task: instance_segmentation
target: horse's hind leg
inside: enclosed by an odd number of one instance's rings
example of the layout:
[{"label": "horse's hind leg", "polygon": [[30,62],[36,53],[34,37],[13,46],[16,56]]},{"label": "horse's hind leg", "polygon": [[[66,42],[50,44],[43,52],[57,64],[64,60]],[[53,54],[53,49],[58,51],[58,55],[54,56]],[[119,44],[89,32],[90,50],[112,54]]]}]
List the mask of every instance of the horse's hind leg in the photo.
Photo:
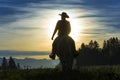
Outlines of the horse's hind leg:
[{"label": "horse's hind leg", "polygon": [[73,64],[73,59],[71,58],[69,59],[68,59],[66,63],[67,65],[68,70],[72,70]]},{"label": "horse's hind leg", "polygon": [[72,59],[66,60],[62,60],[64,59],[60,60],[60,61],[62,65],[62,69],[63,71],[67,71],[72,70],[73,62],[73,60]]},{"label": "horse's hind leg", "polygon": [[66,71],[67,69],[67,65],[65,60],[61,59],[60,58],[60,62],[62,66],[62,71]]}]

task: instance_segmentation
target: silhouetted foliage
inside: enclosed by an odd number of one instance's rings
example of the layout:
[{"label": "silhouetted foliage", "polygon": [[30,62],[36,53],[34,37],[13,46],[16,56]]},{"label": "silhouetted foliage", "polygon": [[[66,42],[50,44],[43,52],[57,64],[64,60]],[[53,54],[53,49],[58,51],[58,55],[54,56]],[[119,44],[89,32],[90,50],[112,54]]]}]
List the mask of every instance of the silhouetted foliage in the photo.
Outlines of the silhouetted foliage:
[{"label": "silhouetted foliage", "polygon": [[119,55],[120,53],[120,40],[116,37],[115,39],[114,37],[112,38],[108,39],[110,40],[104,41],[103,48],[103,53],[106,54],[107,53],[109,55]]},{"label": "silhouetted foliage", "polygon": [[3,58],[1,68],[2,69],[4,70],[8,68],[8,65],[7,60],[4,56]]},{"label": "silhouetted foliage", "polygon": [[82,42],[81,47],[78,51],[79,53],[86,54],[90,53],[91,54],[95,54],[100,53],[100,50],[98,42],[96,41],[91,40],[88,45],[87,45],[83,43]]},{"label": "silhouetted foliage", "polygon": [[100,49],[98,42],[96,41],[91,40],[88,45],[84,43],[81,44],[81,48],[78,50],[79,56],[77,58],[77,64],[78,66],[87,65],[111,65],[120,64],[120,41],[116,36],[116,38],[114,37],[112,38],[111,38],[108,40],[104,40],[103,45],[102,49],[101,47]]},{"label": "silhouetted foliage", "polygon": [[6,70],[10,69],[8,70],[13,69],[20,69],[20,65],[21,64],[17,63],[17,66],[13,58],[11,57],[10,56],[9,61],[4,57],[3,56],[2,62],[0,68],[0,69],[5,70]]},{"label": "silhouetted foliage", "polygon": [[17,67],[15,63],[15,62],[11,56],[9,59],[9,69],[17,69]]}]

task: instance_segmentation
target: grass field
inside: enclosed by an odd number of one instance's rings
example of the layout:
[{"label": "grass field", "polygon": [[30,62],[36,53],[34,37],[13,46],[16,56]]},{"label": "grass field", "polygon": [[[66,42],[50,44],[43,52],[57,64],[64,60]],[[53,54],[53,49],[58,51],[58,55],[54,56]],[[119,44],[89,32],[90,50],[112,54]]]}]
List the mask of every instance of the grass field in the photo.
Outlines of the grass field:
[{"label": "grass field", "polygon": [[38,69],[22,70],[6,70],[2,71],[1,69],[0,74],[0,80],[120,80],[120,66],[96,66],[98,67],[94,66],[90,66],[92,67],[81,67],[78,69],[74,69],[71,71],[62,71],[58,69]]}]

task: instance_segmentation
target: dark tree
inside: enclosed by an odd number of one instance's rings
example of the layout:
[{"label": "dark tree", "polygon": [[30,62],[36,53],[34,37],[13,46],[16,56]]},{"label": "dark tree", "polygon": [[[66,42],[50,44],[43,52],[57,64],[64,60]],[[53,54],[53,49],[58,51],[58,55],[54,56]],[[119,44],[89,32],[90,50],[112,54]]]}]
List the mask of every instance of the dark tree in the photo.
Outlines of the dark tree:
[{"label": "dark tree", "polygon": [[82,54],[80,53],[85,54],[86,54],[90,51],[87,50],[89,50],[89,46],[83,43],[81,44],[81,48],[79,48],[78,53]]},{"label": "dark tree", "polygon": [[85,49],[86,47],[84,43],[81,44],[81,49]]},{"label": "dark tree", "polygon": [[81,45],[81,49],[80,47],[78,52],[81,53],[86,53],[84,52],[86,48],[86,46],[83,42]]},{"label": "dark tree", "polygon": [[97,41],[94,41],[94,47],[92,48],[96,49],[99,49],[99,45]]},{"label": "dark tree", "polygon": [[12,69],[17,69],[17,67],[13,58],[11,56],[9,59],[9,68]]},{"label": "dark tree", "polygon": [[1,68],[3,69],[7,69],[8,67],[7,59],[4,57],[3,58]]},{"label": "dark tree", "polygon": [[95,41],[91,40],[88,45],[87,45],[83,43],[82,42],[81,47],[78,52],[80,53],[89,54],[96,54],[100,53],[101,48],[100,50],[99,45],[97,41]]},{"label": "dark tree", "polygon": [[91,40],[88,45],[87,45],[83,43],[82,42],[81,47],[78,52],[79,53],[79,57],[78,55],[76,62],[78,66],[93,65],[116,65],[120,64],[120,41],[117,37],[113,37],[109,39],[104,41],[103,44],[103,48],[99,48],[99,45],[97,41],[95,41]]},{"label": "dark tree", "polygon": [[120,42],[118,38],[116,37],[115,39],[114,37],[112,38],[108,39],[110,40],[104,41],[103,46],[103,52],[104,54],[108,54],[112,56],[113,55],[119,55],[120,53]]},{"label": "dark tree", "polygon": [[93,41],[92,39],[89,43],[89,45],[88,45],[90,49],[93,49],[94,45]]},{"label": "dark tree", "polygon": [[108,47],[106,39],[105,41],[104,39],[102,51],[103,55],[109,54],[108,53]]}]

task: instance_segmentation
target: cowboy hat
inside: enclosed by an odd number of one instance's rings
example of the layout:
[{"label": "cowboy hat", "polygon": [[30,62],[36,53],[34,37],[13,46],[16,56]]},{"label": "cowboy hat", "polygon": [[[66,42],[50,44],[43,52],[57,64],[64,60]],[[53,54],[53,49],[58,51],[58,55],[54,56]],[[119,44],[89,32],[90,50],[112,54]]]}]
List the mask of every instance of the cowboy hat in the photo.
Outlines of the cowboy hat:
[{"label": "cowboy hat", "polygon": [[58,14],[61,16],[66,18],[70,18],[69,17],[66,12],[62,12],[62,14]]}]

